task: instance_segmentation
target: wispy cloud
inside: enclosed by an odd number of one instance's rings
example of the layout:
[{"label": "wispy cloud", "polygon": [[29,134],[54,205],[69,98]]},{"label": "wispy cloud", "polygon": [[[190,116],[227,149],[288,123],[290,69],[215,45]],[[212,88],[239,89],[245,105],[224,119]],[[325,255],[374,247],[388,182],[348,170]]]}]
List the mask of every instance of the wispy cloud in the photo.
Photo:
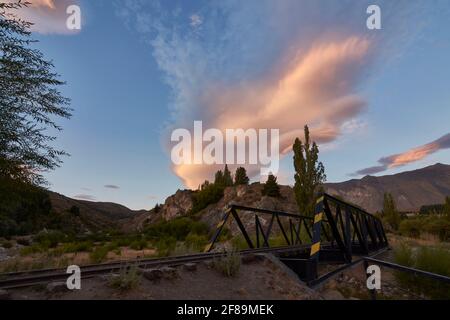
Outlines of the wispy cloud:
[{"label": "wispy cloud", "polygon": [[400,167],[412,163],[419,161],[440,150],[450,148],[450,133],[449,133],[436,140],[418,147],[414,148],[402,153],[396,154],[390,156],[384,157],[378,160],[378,165],[360,170],[351,175],[357,176],[360,175],[369,175],[379,173],[387,170],[391,168]]},{"label": "wispy cloud", "polygon": [[197,14],[194,14],[190,16],[190,23],[191,27],[196,28],[200,26],[203,22],[202,17]]},{"label": "wispy cloud", "polygon": [[[80,31],[76,30],[69,30],[66,26],[66,22],[69,15],[65,12],[70,5],[79,5],[79,0],[27,0],[21,2],[27,2],[31,4],[26,7],[11,12],[26,21],[33,23],[31,29],[32,31],[44,34],[66,34],[64,35],[76,34]],[[6,0],[7,3],[14,3],[18,0]]]},{"label": "wispy cloud", "polygon": [[[333,142],[343,133],[352,134],[358,124],[352,119],[359,118],[367,103],[358,91],[371,72],[371,67],[394,39],[406,38],[405,18],[415,6],[408,2],[381,1],[383,9],[383,24],[390,27],[390,31],[377,32],[369,31],[365,28],[367,2],[335,2],[313,0],[295,1],[241,1],[233,0],[210,3],[196,13],[202,20],[202,29],[189,28],[188,21],[192,22],[190,8],[167,9],[161,4],[154,2],[150,5],[142,1],[125,0],[120,2],[119,14],[146,37],[153,48],[153,55],[173,92],[173,100],[171,104],[172,118],[163,135],[163,144],[170,150],[168,135],[173,128],[192,128],[193,120],[202,120],[205,128],[217,128],[221,130],[229,128],[280,128],[282,154],[288,154],[295,137],[302,136],[302,128],[306,123],[310,126],[313,139],[320,143]],[[197,187],[203,180],[212,178],[218,166],[186,165],[172,168],[188,187]]]},{"label": "wispy cloud", "polygon": [[79,194],[74,196],[75,199],[91,201],[95,201],[97,199],[94,196],[86,194]]},{"label": "wispy cloud", "polygon": [[109,185],[104,185],[105,188],[110,189],[120,189],[120,187],[116,185],[108,184]]}]

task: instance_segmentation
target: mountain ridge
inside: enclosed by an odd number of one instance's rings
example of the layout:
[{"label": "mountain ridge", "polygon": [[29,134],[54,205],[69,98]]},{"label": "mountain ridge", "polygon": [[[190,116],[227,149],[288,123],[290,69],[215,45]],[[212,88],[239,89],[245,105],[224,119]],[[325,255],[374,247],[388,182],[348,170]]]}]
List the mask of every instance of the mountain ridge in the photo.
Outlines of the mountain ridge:
[{"label": "mountain ridge", "polygon": [[[342,182],[324,184],[325,191],[331,195],[338,196],[373,213],[381,210],[383,205],[383,197],[385,192],[390,192],[394,198],[400,211],[419,211],[421,206],[444,203],[445,197],[450,195],[450,165],[438,163],[437,164],[419,169],[385,176],[366,176],[360,179],[353,179]],[[50,191],[50,196],[54,210],[58,212],[69,212],[72,206],[77,206],[81,214],[89,224],[101,228],[119,226],[125,230],[138,230],[147,224],[152,223],[161,219],[168,220],[187,215],[192,207],[192,197],[195,192],[191,190],[179,190],[167,198],[164,203],[156,210],[132,210],[122,205],[109,202],[96,202],[72,199]],[[209,223],[216,223],[216,215],[220,218],[222,209],[230,202],[238,201],[245,205],[296,212],[297,208],[292,187],[288,186],[281,186],[283,198],[277,199],[271,199],[261,196],[262,184],[254,183],[248,186],[229,187],[220,201],[203,210],[201,214]]]},{"label": "mountain ridge", "polygon": [[326,192],[342,197],[347,200],[360,206],[371,212],[380,211],[382,208],[384,192],[388,192],[392,194],[400,211],[418,211],[421,206],[442,203],[445,201],[445,197],[450,195],[450,165],[439,163],[435,163],[437,164],[414,170],[394,174],[381,176],[366,176],[360,179],[352,179],[347,181],[334,183],[326,183],[325,188]]}]

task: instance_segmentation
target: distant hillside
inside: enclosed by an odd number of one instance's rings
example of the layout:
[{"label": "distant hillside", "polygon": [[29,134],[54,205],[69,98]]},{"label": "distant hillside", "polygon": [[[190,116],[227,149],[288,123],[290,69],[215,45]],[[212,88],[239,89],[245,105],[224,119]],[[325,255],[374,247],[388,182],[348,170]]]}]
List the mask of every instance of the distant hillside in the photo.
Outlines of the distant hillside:
[{"label": "distant hillside", "polygon": [[79,209],[80,224],[82,224],[85,229],[103,229],[117,226],[123,223],[122,222],[132,218],[136,215],[145,211],[146,210],[134,211],[120,204],[103,202],[93,202],[73,199],[54,192],[49,192],[51,202],[53,211],[58,214],[65,214],[75,207]]},{"label": "distant hillside", "polygon": [[412,171],[404,172],[397,174],[377,177],[371,176],[367,176],[361,179],[355,179],[339,183],[330,183],[326,184],[326,191],[331,194],[338,195],[345,199],[362,207],[371,212],[381,210],[383,203],[383,196],[385,192],[389,192],[393,195],[398,207],[402,211],[418,211],[421,206],[443,203],[446,196],[450,196],[450,165],[440,164],[439,164]]}]

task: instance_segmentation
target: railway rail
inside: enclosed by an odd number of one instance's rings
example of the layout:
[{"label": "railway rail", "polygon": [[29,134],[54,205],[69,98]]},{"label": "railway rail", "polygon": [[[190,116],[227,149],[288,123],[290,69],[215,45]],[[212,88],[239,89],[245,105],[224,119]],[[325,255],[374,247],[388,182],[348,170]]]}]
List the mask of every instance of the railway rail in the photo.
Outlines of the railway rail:
[{"label": "railway rail", "polygon": [[[143,268],[148,268],[164,266],[177,266],[187,263],[204,261],[224,256],[227,253],[221,252],[209,252],[196,254],[179,256],[121,261],[100,264],[80,266],[81,272],[81,277],[84,279],[94,277],[100,275],[116,272],[132,266]],[[66,280],[68,276],[65,269],[60,268],[58,269],[50,269],[34,270],[0,274],[0,289],[14,289],[24,287],[28,287],[46,283]],[[309,245],[300,245],[298,246],[289,246],[272,248],[249,249],[240,251],[240,255],[247,255],[261,253],[287,253],[299,251],[304,251],[309,249]]]}]

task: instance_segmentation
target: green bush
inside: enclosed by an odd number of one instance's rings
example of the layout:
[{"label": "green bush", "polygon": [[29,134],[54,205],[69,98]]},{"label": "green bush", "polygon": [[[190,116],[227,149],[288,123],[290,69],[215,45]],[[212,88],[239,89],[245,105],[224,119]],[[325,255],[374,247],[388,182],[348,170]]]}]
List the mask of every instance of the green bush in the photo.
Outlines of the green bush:
[{"label": "green bush", "polygon": [[59,231],[54,230],[50,230],[48,231],[42,231],[40,232],[34,237],[34,241],[38,243],[43,247],[51,248],[55,248],[58,244],[66,240],[67,236],[63,233]]},{"label": "green bush", "polygon": [[147,241],[144,239],[139,239],[141,240],[137,240],[133,241],[130,245],[130,248],[134,250],[142,250],[146,248],[147,246]]},{"label": "green bush", "polygon": [[119,275],[113,275],[110,279],[110,286],[116,289],[118,289],[122,291],[127,291],[137,287],[139,285],[141,278],[140,274],[139,276],[138,268],[133,266],[134,267],[126,268],[126,267],[122,269]]},{"label": "green bush", "polygon": [[203,185],[202,189],[196,192],[193,196],[193,206],[191,210],[191,214],[194,214],[202,210],[211,204],[217,203],[223,196],[225,187],[220,184],[208,184]]},{"label": "green bush", "polygon": [[441,241],[450,241],[450,220],[446,217],[442,217],[436,218],[430,217],[426,219],[426,223],[424,227],[426,232],[438,236]]},{"label": "green bush", "polygon": [[[394,254],[395,262],[402,265],[446,276],[450,276],[450,252],[448,249],[440,248],[433,248],[421,247],[415,252],[404,244],[395,250]],[[395,275],[400,284],[420,294],[423,294],[432,299],[450,299],[450,285],[422,276],[416,276],[405,272],[397,271]]]},{"label": "green bush", "polygon": [[157,250],[157,255],[161,257],[167,256],[175,249],[177,242],[175,238],[173,237],[167,237],[161,239],[156,242],[155,246]]},{"label": "green bush", "polygon": [[208,227],[205,223],[197,221],[187,217],[183,217],[168,221],[162,221],[158,223],[151,225],[145,229],[145,234],[151,239],[157,239],[169,237],[173,237],[179,241],[184,241],[188,234],[192,232],[200,235],[208,233]]},{"label": "green bush", "polygon": [[36,243],[31,246],[21,248],[20,253],[22,256],[26,256],[37,253],[41,253],[44,252],[48,250],[48,247],[44,247],[41,245],[37,243]]},{"label": "green bush", "polygon": [[80,242],[76,242],[66,243],[62,245],[61,250],[64,253],[69,253],[86,252],[90,252],[92,251],[93,243],[92,241],[84,241]]},{"label": "green bush", "polygon": [[414,238],[418,238],[420,237],[423,226],[423,219],[413,219],[409,218],[411,219],[406,219],[400,222],[399,229],[400,234],[406,236]]},{"label": "green bush", "polygon": [[[250,248],[246,240],[242,235],[238,235],[238,236],[233,237],[231,242],[234,249],[235,248],[238,250],[242,250]],[[252,238],[254,239],[251,239],[254,244],[256,243],[256,238]]]},{"label": "green bush", "polygon": [[207,237],[203,235],[199,235],[195,233],[189,233],[185,240],[186,245],[192,247],[194,250],[198,251],[203,249],[206,245],[209,242]]},{"label": "green bush", "polygon": [[106,258],[110,250],[111,249],[107,246],[99,246],[101,247],[96,247],[90,254],[90,261],[93,263],[99,263],[103,262]]},{"label": "green bush", "polygon": [[438,237],[442,241],[450,241],[450,219],[444,216],[439,217],[434,215],[424,217],[422,216],[414,218],[408,218],[403,220],[400,224],[399,230],[401,234],[407,236],[411,237],[418,238],[424,233],[432,234]]},{"label": "green bush", "polygon": [[215,269],[224,275],[228,277],[232,277],[238,274],[239,271],[241,266],[241,258],[239,252],[233,250],[226,253],[225,256],[219,258],[215,258],[213,261],[213,265],[214,269]]}]

